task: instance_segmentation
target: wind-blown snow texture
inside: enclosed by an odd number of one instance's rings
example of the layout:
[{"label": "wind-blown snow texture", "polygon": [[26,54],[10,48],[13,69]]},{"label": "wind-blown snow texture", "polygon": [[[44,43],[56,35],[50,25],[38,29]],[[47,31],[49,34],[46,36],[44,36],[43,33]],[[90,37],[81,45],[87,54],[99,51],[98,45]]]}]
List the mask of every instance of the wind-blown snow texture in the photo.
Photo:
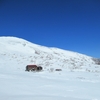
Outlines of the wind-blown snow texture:
[{"label": "wind-blown snow texture", "polygon": [[[96,59],[85,55],[74,52],[64,50],[57,48],[50,48],[31,43],[31,42],[15,37],[0,37],[0,100],[34,100],[84,100],[100,100],[100,65],[96,64],[97,60],[93,60]],[[27,64],[35,64],[40,65],[44,68],[42,72],[27,72],[26,73],[25,68]],[[61,71],[53,71],[57,68],[59,68],[63,70]]]}]

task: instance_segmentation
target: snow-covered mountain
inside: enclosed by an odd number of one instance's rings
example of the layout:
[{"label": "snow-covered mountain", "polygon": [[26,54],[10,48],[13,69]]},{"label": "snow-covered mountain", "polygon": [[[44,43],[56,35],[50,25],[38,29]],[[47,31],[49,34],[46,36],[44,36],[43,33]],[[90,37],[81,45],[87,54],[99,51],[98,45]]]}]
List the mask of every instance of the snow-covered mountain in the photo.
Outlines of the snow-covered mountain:
[{"label": "snow-covered mountain", "polygon": [[[95,58],[90,57],[86,55],[81,54],[74,52],[64,50],[56,48],[51,48],[34,44],[26,40],[15,37],[0,37],[0,100],[100,100],[100,60]],[[40,65],[43,67],[43,71],[39,72],[27,72],[26,73],[25,68],[27,64],[35,64]],[[55,68],[59,68],[63,70],[61,71],[54,71]]]},{"label": "snow-covered mountain", "polygon": [[[39,45],[35,44],[23,39],[15,37],[0,37],[0,63],[2,66],[6,65],[10,67],[11,63],[12,64],[14,68],[23,69],[25,70],[25,66],[29,64],[34,64],[43,66],[44,69],[55,68],[62,68],[70,70],[85,70],[98,71],[98,66],[93,58],[86,55],[85,55],[75,52],[64,50],[57,48],[52,48]],[[96,68],[95,70],[93,70],[92,66],[94,67],[95,64]],[[85,67],[88,66],[87,68]]]}]

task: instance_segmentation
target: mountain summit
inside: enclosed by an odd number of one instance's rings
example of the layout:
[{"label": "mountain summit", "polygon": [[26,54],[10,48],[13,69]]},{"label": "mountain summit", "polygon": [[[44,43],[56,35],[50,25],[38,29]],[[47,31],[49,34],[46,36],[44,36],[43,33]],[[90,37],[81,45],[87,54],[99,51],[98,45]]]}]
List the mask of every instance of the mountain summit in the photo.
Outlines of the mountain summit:
[{"label": "mountain summit", "polygon": [[[11,67],[11,63],[12,64],[14,68],[20,69],[24,69],[27,64],[35,64],[40,65],[44,67],[44,69],[55,68],[62,68],[70,70],[76,70],[76,69],[80,70],[84,70],[88,69],[90,67],[95,66],[93,65],[97,66],[96,64],[96,60],[92,57],[75,52],[64,50],[57,48],[53,48],[39,45],[35,44],[23,39],[15,37],[0,37],[0,64],[3,66]],[[84,69],[85,67],[86,69]]]}]

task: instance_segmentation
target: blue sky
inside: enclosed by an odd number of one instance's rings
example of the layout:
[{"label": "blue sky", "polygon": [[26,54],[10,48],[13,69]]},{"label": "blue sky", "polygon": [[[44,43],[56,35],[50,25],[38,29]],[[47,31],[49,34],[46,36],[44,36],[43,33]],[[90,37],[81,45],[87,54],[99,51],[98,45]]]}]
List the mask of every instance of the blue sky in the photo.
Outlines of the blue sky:
[{"label": "blue sky", "polygon": [[22,38],[34,43],[50,47],[57,47],[63,49],[77,52],[91,56],[95,57],[100,58],[100,9],[100,0],[0,0],[0,36],[14,36]]}]

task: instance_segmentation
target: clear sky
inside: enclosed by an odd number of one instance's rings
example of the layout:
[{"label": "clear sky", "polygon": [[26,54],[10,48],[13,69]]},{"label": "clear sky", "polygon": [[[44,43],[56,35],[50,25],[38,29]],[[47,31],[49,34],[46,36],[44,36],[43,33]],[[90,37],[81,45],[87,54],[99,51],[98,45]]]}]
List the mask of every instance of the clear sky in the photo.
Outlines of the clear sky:
[{"label": "clear sky", "polygon": [[50,47],[55,47],[63,49],[77,52],[88,55],[89,56],[100,58],[100,0],[0,0],[0,36],[14,36],[22,38],[34,43],[37,44]]}]

